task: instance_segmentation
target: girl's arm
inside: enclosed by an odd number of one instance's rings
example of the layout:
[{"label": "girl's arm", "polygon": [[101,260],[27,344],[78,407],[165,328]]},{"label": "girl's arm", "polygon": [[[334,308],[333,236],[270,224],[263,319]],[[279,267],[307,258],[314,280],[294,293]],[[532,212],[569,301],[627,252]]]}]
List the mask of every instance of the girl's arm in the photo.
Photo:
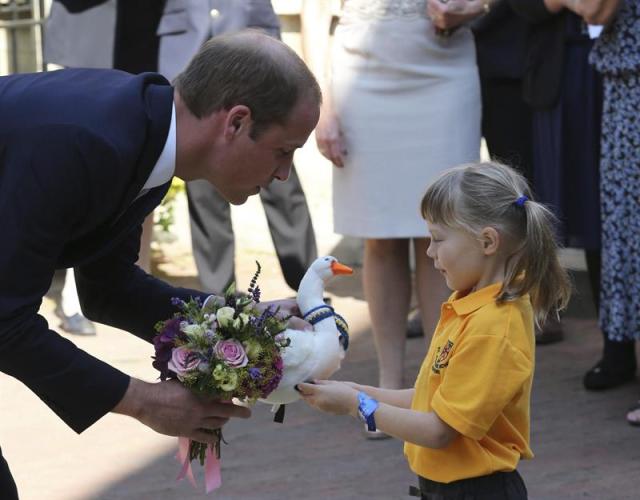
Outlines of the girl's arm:
[{"label": "girl's arm", "polygon": [[414,388],[394,390],[395,389],[387,389],[350,382],[343,382],[358,392],[363,392],[382,403],[401,408],[409,409],[413,398]]},{"label": "girl's arm", "polygon": [[[377,429],[397,438],[420,446],[437,449],[446,447],[459,433],[439,418],[435,412],[421,412],[405,408],[397,407],[387,403],[380,403],[374,415]],[[305,401],[311,405],[323,411],[337,415],[348,414],[358,418],[358,389],[344,382],[330,381],[317,381],[312,384],[298,384],[298,389]],[[405,391],[393,391],[378,389],[380,396],[394,396],[393,393],[405,393]],[[376,399],[375,392],[362,391]],[[365,388],[369,386],[359,386]]]}]

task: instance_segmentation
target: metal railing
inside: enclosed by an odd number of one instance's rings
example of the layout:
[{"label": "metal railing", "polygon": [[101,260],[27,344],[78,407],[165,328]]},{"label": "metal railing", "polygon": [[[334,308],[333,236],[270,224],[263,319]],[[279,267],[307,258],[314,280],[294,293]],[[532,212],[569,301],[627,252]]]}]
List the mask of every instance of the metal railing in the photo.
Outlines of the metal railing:
[{"label": "metal railing", "polygon": [[42,50],[43,31],[42,26],[45,15],[45,0],[0,0],[0,75],[13,73],[39,71],[44,69]]}]

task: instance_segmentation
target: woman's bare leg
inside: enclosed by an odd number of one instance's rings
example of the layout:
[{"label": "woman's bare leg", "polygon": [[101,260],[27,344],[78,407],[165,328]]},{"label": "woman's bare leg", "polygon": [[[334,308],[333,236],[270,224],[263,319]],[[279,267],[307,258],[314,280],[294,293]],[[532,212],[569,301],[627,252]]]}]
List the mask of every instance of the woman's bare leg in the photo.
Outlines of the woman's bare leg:
[{"label": "woman's bare leg", "polygon": [[445,302],[452,291],[448,289],[444,277],[434,268],[433,261],[426,254],[429,242],[429,238],[421,238],[419,239],[414,239],[414,245],[416,265],[415,275],[416,291],[423,327],[424,335],[428,345],[437,324],[440,314],[441,303]]},{"label": "woman's bare leg", "polygon": [[367,239],[365,243],[363,271],[363,288],[368,305],[379,364],[379,383],[380,387],[396,389],[403,387],[403,379],[406,321],[410,303],[411,283],[408,255],[408,239]]}]

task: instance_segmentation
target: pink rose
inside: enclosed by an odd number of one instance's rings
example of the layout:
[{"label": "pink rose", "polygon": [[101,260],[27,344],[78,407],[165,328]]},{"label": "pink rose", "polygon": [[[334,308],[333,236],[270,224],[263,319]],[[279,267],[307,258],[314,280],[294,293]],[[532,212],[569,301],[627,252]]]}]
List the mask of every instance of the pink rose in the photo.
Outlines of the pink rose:
[{"label": "pink rose", "polygon": [[173,349],[171,359],[168,363],[168,368],[177,374],[179,379],[188,373],[196,369],[200,363],[200,358],[195,352],[183,347],[178,347]]},{"label": "pink rose", "polygon": [[245,351],[241,343],[235,340],[220,340],[215,345],[214,349],[216,356],[224,362],[228,366],[238,368],[246,366],[248,362],[248,359]]}]

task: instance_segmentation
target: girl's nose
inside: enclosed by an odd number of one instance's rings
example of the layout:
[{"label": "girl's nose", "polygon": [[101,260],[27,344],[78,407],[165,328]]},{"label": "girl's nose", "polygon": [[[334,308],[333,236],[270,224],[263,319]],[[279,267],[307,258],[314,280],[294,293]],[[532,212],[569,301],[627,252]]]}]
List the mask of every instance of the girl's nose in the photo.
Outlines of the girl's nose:
[{"label": "girl's nose", "polygon": [[433,259],[435,256],[433,250],[433,244],[430,242],[427,248],[426,253],[426,254],[428,257]]}]

